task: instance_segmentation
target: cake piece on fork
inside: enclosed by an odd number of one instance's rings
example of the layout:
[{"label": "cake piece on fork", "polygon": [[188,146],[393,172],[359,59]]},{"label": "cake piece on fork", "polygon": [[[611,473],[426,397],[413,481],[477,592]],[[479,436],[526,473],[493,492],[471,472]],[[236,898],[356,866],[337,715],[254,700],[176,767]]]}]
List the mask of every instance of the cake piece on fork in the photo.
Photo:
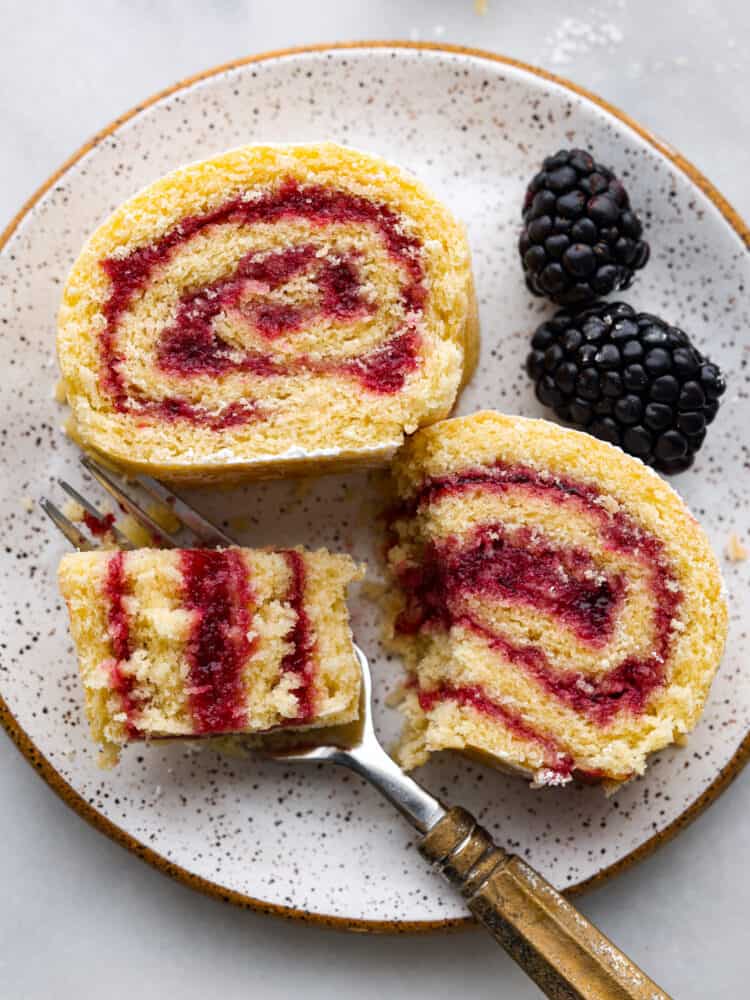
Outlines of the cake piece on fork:
[{"label": "cake piece on fork", "polygon": [[347,585],[360,574],[350,557],[321,551],[226,548],[79,552],[63,557],[59,571],[60,588],[68,607],[92,735],[116,761],[118,747],[132,741],[154,738],[260,733],[276,729],[303,729],[347,723],[358,716],[360,672],[353,648],[345,598]]}]

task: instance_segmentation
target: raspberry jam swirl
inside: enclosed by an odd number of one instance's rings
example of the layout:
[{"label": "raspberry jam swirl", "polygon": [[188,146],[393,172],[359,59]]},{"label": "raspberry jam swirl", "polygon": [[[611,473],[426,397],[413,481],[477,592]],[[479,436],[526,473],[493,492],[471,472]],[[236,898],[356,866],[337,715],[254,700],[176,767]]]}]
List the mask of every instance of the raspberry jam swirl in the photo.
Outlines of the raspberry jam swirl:
[{"label": "raspberry jam swirl", "polygon": [[[99,335],[100,385],[116,409],[147,420],[185,421],[217,431],[264,418],[263,405],[253,397],[253,380],[305,375],[349,377],[369,393],[384,395],[400,392],[408,375],[419,367],[420,327],[427,297],[421,242],[410,233],[404,219],[388,206],[342,190],[315,185],[301,185],[290,177],[277,188],[257,196],[237,197],[206,213],[184,218],[162,237],[123,256],[113,256],[99,262],[109,281],[109,295],[103,307],[104,327]],[[232,377],[235,399],[211,410],[201,401],[207,383]],[[194,254],[209,255],[214,244],[219,261],[212,277],[190,278]],[[167,319],[154,319],[159,304],[148,297],[162,290],[171,302]],[[281,243],[272,241],[273,227],[286,226]],[[388,283],[381,302],[377,281]],[[142,359],[144,343],[147,356],[145,374]]]},{"label": "raspberry jam swirl", "polygon": [[[649,534],[618,506],[608,505],[595,487],[521,466],[499,463],[426,480],[412,498],[388,513],[391,565],[403,595],[402,609],[395,623],[396,634],[407,636],[461,628],[477,636],[504,661],[528,677],[548,695],[598,727],[606,727],[620,712],[643,713],[652,694],[665,683],[682,595],[660,540]],[[477,524],[459,538],[451,535],[423,543],[414,557],[397,561],[393,551],[399,542],[398,522],[409,522],[443,499],[479,493],[560,506],[571,525],[580,517],[595,525],[602,552],[613,557],[608,564],[583,548],[562,545],[531,528],[495,523]],[[526,612],[548,623],[539,629],[541,641],[550,623],[573,638],[578,648],[604,658],[625,613],[631,585],[627,567],[632,567],[648,593],[649,621],[640,624],[649,634],[648,652],[613,655],[609,671],[588,673],[556,662],[540,641],[520,641],[482,611],[487,608],[510,608],[516,618]],[[435,690],[419,692],[420,702],[427,711],[441,700],[451,700],[504,720],[507,728],[517,733],[527,723],[508,717],[509,710],[491,700],[478,684],[464,688],[446,685]],[[547,740],[543,734],[534,734],[535,740]]]}]

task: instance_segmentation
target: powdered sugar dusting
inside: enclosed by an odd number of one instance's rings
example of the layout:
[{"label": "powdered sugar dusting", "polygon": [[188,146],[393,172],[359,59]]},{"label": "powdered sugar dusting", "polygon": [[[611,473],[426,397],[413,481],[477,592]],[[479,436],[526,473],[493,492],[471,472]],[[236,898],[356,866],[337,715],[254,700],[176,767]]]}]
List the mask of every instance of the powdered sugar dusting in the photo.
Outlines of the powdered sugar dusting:
[{"label": "powdered sugar dusting", "polygon": [[591,21],[575,17],[564,17],[546,40],[551,49],[549,60],[553,65],[563,65],[572,63],[579,57],[585,55],[595,48],[605,48],[614,53],[618,45],[622,43],[625,35],[619,25],[609,20],[603,20],[601,14],[593,15]]}]

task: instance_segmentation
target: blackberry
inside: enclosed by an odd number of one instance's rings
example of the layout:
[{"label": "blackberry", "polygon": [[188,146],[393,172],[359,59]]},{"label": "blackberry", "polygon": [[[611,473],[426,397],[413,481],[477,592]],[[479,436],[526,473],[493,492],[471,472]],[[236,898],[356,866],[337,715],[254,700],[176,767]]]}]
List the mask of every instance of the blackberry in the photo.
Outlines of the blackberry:
[{"label": "blackberry", "polygon": [[683,331],[648,313],[638,313],[626,303],[598,302],[575,314],[562,310],[535,331],[526,363],[527,374],[535,381],[537,398],[565,421],[586,430],[669,474],[686,470],[704,441],[707,426],[714,418],[726,386],[722,371],[697,350]]},{"label": "blackberry", "polygon": [[617,290],[629,287],[636,271],[645,265],[649,257],[649,245],[641,238],[643,225],[631,209],[627,192],[612,171],[596,163],[588,151],[564,149],[544,160],[542,169],[529,184],[523,206],[523,227],[519,241],[519,249],[528,287],[533,294],[545,296],[561,306],[580,306]]}]

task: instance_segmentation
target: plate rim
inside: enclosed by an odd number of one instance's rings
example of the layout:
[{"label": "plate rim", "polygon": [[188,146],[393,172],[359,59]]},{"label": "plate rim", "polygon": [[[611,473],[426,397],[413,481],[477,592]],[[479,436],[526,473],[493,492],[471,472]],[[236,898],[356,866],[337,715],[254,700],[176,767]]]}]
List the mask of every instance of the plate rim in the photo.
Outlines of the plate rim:
[{"label": "plate rim", "polygon": [[[291,56],[349,50],[383,49],[418,50],[469,56],[518,69],[577,94],[613,116],[659,152],[709,198],[746,247],[750,251],[750,228],[714,184],[675,148],[608,101],[568,79],[521,60],[479,48],[452,44],[399,40],[368,40],[310,44],[270,50],[228,61],[183,78],[139,102],[99,130],[69,157],[27,198],[0,234],[0,252],[32,209],[65,172],[131,118],[169,96],[219,74],[252,64]],[[71,786],[26,733],[0,693],[0,722],[21,754],[47,784],[73,810],[90,825],[162,873],[223,902],[260,913],[339,930],[376,933],[421,933],[478,926],[472,916],[427,920],[372,920],[321,914],[265,901],[226,887],[194,873],[153,850],[103,815]],[[569,898],[611,879],[662,846],[704,812],[734,780],[750,760],[750,734],[749,730],[733,755],[703,792],[677,817],[623,857],[564,891]]]}]

